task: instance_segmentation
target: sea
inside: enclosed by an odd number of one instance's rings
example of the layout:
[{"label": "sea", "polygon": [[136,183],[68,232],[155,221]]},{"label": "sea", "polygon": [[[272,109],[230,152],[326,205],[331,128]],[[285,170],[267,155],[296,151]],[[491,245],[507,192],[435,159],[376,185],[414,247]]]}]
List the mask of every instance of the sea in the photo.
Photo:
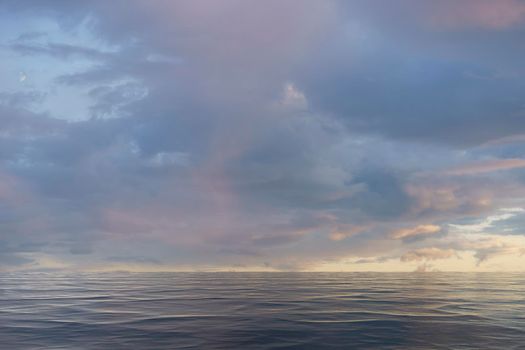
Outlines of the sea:
[{"label": "sea", "polygon": [[0,349],[153,349],[332,349],[525,349],[525,275],[508,273],[311,273],[294,272],[260,273],[235,272],[205,273],[97,273],[67,274],[54,272],[40,273],[18,273],[0,273]]}]

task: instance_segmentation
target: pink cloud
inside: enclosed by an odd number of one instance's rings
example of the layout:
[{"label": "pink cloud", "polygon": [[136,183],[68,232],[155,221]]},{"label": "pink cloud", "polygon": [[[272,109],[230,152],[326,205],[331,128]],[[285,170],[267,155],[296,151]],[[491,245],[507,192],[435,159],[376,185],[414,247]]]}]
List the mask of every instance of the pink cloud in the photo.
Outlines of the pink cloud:
[{"label": "pink cloud", "polygon": [[479,28],[483,28],[495,30],[500,30],[508,28],[518,24],[525,20],[525,2],[517,0],[448,0],[444,1],[437,1],[432,4],[431,9],[430,22],[432,26],[441,29],[451,29],[468,27]]},{"label": "pink cloud", "polygon": [[338,225],[333,231],[330,235],[330,239],[334,241],[339,241],[343,240],[347,238],[363,232],[368,229],[369,229],[369,226],[365,225],[358,226],[346,225]]},{"label": "pink cloud", "polygon": [[402,239],[411,237],[432,235],[440,232],[442,227],[435,225],[427,224],[429,225],[419,225],[415,227],[395,230],[391,232],[391,237],[395,239]]},{"label": "pink cloud", "polygon": [[450,175],[472,175],[492,172],[506,170],[510,170],[518,168],[525,168],[525,159],[515,159],[498,159],[485,161],[463,165],[447,171],[446,170],[445,174]]}]

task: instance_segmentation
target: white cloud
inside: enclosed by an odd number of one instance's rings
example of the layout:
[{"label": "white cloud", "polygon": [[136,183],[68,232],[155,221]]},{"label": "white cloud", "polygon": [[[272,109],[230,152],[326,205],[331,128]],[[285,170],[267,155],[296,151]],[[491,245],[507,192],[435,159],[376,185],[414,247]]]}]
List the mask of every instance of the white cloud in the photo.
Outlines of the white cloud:
[{"label": "white cloud", "polygon": [[281,102],[284,106],[299,110],[304,110],[308,108],[308,102],[303,92],[302,92],[292,83],[289,82],[284,85],[283,94]]},{"label": "white cloud", "polygon": [[493,215],[489,216],[482,220],[478,223],[474,224],[460,225],[462,224],[449,224],[449,226],[453,232],[460,233],[480,233],[484,232],[487,228],[493,227],[494,223],[501,221],[504,221],[516,216],[518,212],[519,214],[525,210],[522,208],[504,208],[499,211],[503,212],[501,214]]}]

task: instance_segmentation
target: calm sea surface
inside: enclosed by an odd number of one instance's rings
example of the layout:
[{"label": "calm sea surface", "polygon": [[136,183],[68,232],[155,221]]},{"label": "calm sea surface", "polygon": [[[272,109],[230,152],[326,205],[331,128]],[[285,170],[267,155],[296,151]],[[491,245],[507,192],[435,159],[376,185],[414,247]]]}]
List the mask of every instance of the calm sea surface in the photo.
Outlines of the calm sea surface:
[{"label": "calm sea surface", "polygon": [[525,349],[525,274],[462,274],[430,273],[426,274],[324,273],[207,273],[91,274],[0,274],[0,349],[333,349]]}]

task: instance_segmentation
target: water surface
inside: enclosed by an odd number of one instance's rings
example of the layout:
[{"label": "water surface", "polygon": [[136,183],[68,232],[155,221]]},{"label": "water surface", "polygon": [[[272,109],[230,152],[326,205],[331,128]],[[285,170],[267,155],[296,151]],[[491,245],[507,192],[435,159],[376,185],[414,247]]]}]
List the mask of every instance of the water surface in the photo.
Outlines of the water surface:
[{"label": "water surface", "polygon": [[0,349],[525,349],[525,275],[518,274],[468,273],[389,274],[367,273],[118,273],[108,274],[0,273]]}]

